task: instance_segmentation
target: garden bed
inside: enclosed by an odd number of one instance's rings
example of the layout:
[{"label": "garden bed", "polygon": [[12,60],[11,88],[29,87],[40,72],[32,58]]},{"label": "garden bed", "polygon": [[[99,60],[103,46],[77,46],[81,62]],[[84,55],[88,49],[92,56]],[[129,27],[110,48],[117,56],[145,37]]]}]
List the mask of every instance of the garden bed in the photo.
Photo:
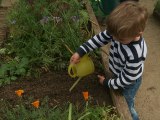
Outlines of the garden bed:
[{"label": "garden bed", "polygon": [[[82,79],[71,92],[69,92],[69,88],[73,85],[77,78],[72,79],[74,78],[69,77],[69,76],[66,69],[58,70],[60,69],[54,70],[55,69],[53,66],[48,68],[47,66],[43,66],[39,68],[35,68],[39,71],[37,72],[35,70],[35,76],[40,75],[40,76],[33,78],[35,77],[21,77],[17,79],[19,80],[13,81],[11,83],[11,79],[9,79],[10,85],[3,85],[0,89],[1,90],[0,94],[1,98],[0,99],[5,99],[15,104],[17,104],[16,102],[18,98],[17,97],[15,93],[15,91],[19,89],[23,89],[25,91],[24,92],[23,96],[24,100],[30,97],[32,97],[36,99],[42,99],[46,96],[48,96],[50,100],[50,102],[53,106],[62,104],[66,102],[71,102],[76,103],[76,102],[80,103],[84,102],[84,99],[82,93],[84,91],[88,91],[91,98],[92,104],[101,104],[101,106],[104,102],[106,105],[112,105],[111,98],[110,100],[109,92],[98,84],[97,77],[98,76],[96,76],[99,71],[99,67],[96,65],[97,69],[96,72],[90,75],[83,78]],[[13,35],[14,36],[16,36],[18,32],[18,34],[24,36],[24,33],[21,34],[21,31],[15,31]],[[10,25],[14,27],[14,25],[18,24],[18,20],[14,20],[14,23]],[[66,8],[67,10],[69,3],[66,3],[62,6]],[[4,61],[7,59],[3,54],[1,59]],[[23,7],[18,9],[17,13],[18,15],[18,12],[22,12]],[[95,62],[99,63],[99,58],[96,60],[93,56],[94,62]],[[64,62],[69,62],[69,58],[68,60],[64,60]],[[15,14],[11,14],[11,19],[12,17]],[[23,10],[27,13],[27,9]],[[60,22],[58,26],[59,27],[61,27]],[[31,6],[32,5],[34,3],[30,2]],[[67,50],[67,49],[63,47],[66,52]],[[68,53],[71,57],[71,55],[68,50]],[[7,56],[11,59],[12,59],[11,56]],[[24,6],[23,3],[22,1],[21,5]],[[10,73],[10,66],[8,70]],[[42,72],[43,73],[38,74],[38,72]],[[14,77],[18,76],[13,74]],[[0,79],[5,81],[5,76],[4,79]],[[40,17],[39,13],[37,17]],[[4,18],[6,16],[0,16]],[[102,69],[100,73],[103,73]],[[37,8],[41,5],[40,3],[38,7]],[[31,20],[27,20],[28,22]],[[31,31],[27,31],[28,33]],[[35,35],[38,33],[34,33]],[[72,39],[72,37],[69,38]],[[5,13],[6,15],[6,10]],[[37,11],[36,14],[37,16]],[[22,19],[23,21],[23,16]],[[64,21],[59,21],[62,22]],[[77,23],[72,23],[75,24]],[[57,31],[52,31],[55,32]],[[45,39],[47,38],[42,38]]]},{"label": "garden bed", "polygon": [[[65,103],[70,102],[78,105],[82,105],[86,102],[83,97],[82,92],[87,91],[89,92],[89,101],[91,105],[97,105],[104,106],[105,103],[106,107],[108,105],[112,105],[111,96],[110,98],[109,90],[107,90],[101,86],[100,85],[97,80],[97,73],[103,73],[103,71],[99,71],[99,70],[92,74],[83,78],[82,79],[70,93],[69,89],[73,84],[77,78],[74,79],[69,77],[67,70],[65,70],[57,72],[51,71],[47,69],[45,72],[41,73],[39,77],[33,78],[35,77],[21,77],[17,79],[19,80],[13,81],[8,85],[5,85],[0,88],[1,92],[0,93],[0,98],[9,102],[14,105],[17,105],[19,97],[15,94],[15,91],[20,89],[24,90],[24,93],[22,97],[23,100],[26,101],[31,97],[36,100],[37,98],[41,101],[44,97],[48,97],[50,106],[53,106],[65,104]],[[68,63],[69,59],[65,61]],[[35,73],[31,73],[32,75]],[[12,76],[15,77],[15,75]],[[15,33],[17,32],[16,30]],[[36,34],[38,33],[33,33]]]},{"label": "garden bed", "polygon": [[19,98],[15,93],[15,91],[20,89],[24,90],[24,93],[22,97],[24,101],[29,100],[27,99],[32,98],[35,100],[39,99],[41,101],[45,98],[43,97],[48,97],[50,106],[54,106],[58,105],[59,106],[67,103],[68,102],[74,103],[74,104],[79,106],[83,106],[85,102],[82,92],[87,91],[89,92],[90,99],[89,101],[91,105],[98,105],[103,106],[104,104],[107,105],[112,105],[112,101],[111,101],[109,92],[98,83],[96,73],[93,73],[93,74],[83,78],[70,93],[69,90],[72,85],[75,81],[77,79],[74,79],[70,78],[66,72],[67,71],[63,71],[59,72],[47,72],[40,76],[38,79],[34,78],[21,78],[17,81],[13,82],[9,85],[4,86],[0,88],[0,98],[6,100],[15,105],[18,104],[17,102]]},{"label": "garden bed", "polygon": [[[98,83],[97,78],[97,74],[103,73],[102,69],[100,69],[96,65],[96,71],[92,74],[85,77],[81,80],[71,92],[69,92],[70,87],[71,87],[77,78],[74,79],[69,77],[67,70],[60,71],[58,72],[47,70],[45,66],[41,66],[45,72],[38,77],[37,78],[31,77],[22,77],[8,85],[2,86],[0,89],[1,90],[0,94],[0,98],[9,102],[14,105],[17,105],[19,101],[19,97],[15,94],[15,91],[20,89],[24,90],[24,94],[22,95],[22,99],[26,104],[30,104],[26,101],[31,97],[35,100],[40,100],[40,101],[44,99],[44,97],[48,97],[50,106],[60,106],[66,103],[70,102],[80,107],[84,105],[86,102],[83,97],[82,92],[87,91],[89,92],[89,103],[94,106],[96,105],[100,106],[104,106],[113,105],[109,90],[104,88]],[[117,94],[116,94],[111,91],[112,96],[114,103],[114,104],[117,108],[118,111],[122,117],[122,119],[126,119],[129,120],[131,116],[129,116],[125,101],[122,97]],[[92,9],[89,4],[85,4],[87,5],[87,12],[88,10],[90,16],[90,20],[92,24],[92,30],[93,28],[95,34],[99,33],[100,29],[96,19],[94,19],[94,14],[92,11]],[[93,57],[95,64],[99,63],[99,59],[97,59],[97,60]],[[104,57],[102,53],[102,55],[103,61],[106,54],[107,53],[105,53]]]}]

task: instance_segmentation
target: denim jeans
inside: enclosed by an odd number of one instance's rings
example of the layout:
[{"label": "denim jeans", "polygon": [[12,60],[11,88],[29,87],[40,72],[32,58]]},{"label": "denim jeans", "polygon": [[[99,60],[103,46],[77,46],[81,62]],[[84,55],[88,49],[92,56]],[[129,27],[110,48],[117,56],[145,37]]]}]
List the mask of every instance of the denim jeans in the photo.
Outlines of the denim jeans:
[{"label": "denim jeans", "polygon": [[141,77],[139,78],[138,78],[134,84],[129,86],[126,88],[122,90],[122,93],[125,98],[129,108],[131,115],[133,119],[134,120],[139,120],[138,114],[137,113],[134,107],[134,104],[135,96],[140,85],[141,85],[142,77]]}]

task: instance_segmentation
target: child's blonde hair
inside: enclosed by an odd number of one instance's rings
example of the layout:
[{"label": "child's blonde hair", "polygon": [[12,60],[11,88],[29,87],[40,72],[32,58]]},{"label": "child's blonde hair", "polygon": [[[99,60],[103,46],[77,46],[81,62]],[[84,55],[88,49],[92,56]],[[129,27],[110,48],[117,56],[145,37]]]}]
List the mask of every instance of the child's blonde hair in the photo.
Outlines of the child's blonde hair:
[{"label": "child's blonde hair", "polygon": [[121,3],[120,5],[116,7],[108,17],[107,20],[107,30],[110,34],[118,39],[124,38],[128,38],[135,37],[139,36],[140,33],[144,31],[146,23],[148,17],[148,13],[146,8],[141,6],[140,6],[138,2],[128,1]]}]

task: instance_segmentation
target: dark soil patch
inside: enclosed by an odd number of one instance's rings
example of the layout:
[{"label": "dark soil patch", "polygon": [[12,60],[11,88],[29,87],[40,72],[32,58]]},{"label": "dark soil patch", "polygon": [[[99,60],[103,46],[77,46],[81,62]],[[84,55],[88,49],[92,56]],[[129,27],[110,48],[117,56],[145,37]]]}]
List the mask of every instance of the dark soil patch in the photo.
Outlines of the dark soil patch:
[{"label": "dark soil patch", "polygon": [[57,105],[61,105],[68,102],[71,102],[75,104],[82,104],[85,102],[82,93],[84,91],[88,91],[91,98],[90,102],[91,102],[92,105],[103,105],[104,103],[107,105],[111,105],[112,103],[110,96],[109,91],[99,84],[97,80],[97,75],[98,74],[94,73],[83,78],[75,87],[70,93],[69,91],[70,87],[71,87],[77,78],[76,79],[70,78],[67,72],[63,71],[64,72],[51,72],[45,73],[38,78],[37,79],[29,78],[25,79],[23,78],[18,80],[14,82],[9,85],[4,86],[0,88],[0,99],[3,99],[8,101],[12,103],[13,104],[17,104],[18,99],[19,99],[17,95],[16,96],[15,91],[19,89],[23,89],[24,90],[23,99],[26,100],[32,97],[36,100],[36,99],[43,100],[46,95],[49,99],[49,104],[53,106]]}]

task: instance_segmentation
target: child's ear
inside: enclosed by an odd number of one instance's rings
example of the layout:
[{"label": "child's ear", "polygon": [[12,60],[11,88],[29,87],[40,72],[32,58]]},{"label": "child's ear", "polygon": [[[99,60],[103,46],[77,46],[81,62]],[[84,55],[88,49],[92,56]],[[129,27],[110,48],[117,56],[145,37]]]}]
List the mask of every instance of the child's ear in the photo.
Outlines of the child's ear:
[{"label": "child's ear", "polygon": [[143,33],[144,32],[139,32],[139,36],[141,36]]},{"label": "child's ear", "polygon": [[143,33],[144,32],[139,32],[136,37],[138,37],[142,35]]}]

